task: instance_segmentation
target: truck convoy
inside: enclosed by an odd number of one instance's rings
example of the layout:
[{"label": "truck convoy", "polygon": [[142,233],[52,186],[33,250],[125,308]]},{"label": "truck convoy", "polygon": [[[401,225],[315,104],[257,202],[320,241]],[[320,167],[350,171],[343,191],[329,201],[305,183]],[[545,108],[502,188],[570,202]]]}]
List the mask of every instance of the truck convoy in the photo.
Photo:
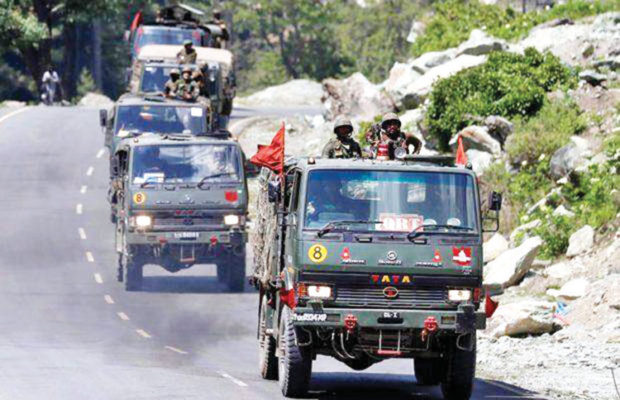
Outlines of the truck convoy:
[{"label": "truck convoy", "polygon": [[[476,176],[471,170],[451,165],[452,158],[407,156],[403,161],[323,159],[306,158],[287,161],[283,180],[265,168],[261,171],[257,228],[253,238],[255,268],[253,281],[259,292],[258,332],[261,376],[266,379],[278,379],[283,395],[292,397],[303,396],[308,389],[313,361],[318,354],[332,356],[356,370],[362,370],[380,361],[395,357],[412,359],[417,382],[427,385],[440,384],[445,399],[469,399],[475,374],[476,352],[476,330],[485,328],[485,314],[480,308],[482,297],[482,217]],[[498,224],[497,213],[501,206],[501,196],[494,194],[487,205],[495,214],[491,219]]]}]

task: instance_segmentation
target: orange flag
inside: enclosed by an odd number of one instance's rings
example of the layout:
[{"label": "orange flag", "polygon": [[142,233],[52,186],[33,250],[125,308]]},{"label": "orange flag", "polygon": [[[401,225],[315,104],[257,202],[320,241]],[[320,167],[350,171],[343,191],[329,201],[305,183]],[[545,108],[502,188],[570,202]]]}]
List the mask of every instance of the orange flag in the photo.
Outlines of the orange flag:
[{"label": "orange flag", "polygon": [[458,144],[455,163],[456,165],[465,166],[468,162],[466,154],[464,148],[462,136],[459,135],[457,140]]},{"label": "orange flag", "polygon": [[498,307],[499,303],[492,300],[490,296],[486,293],[485,302],[485,313],[487,318],[491,318],[494,313]]},{"label": "orange flag", "polygon": [[137,29],[137,27],[141,24],[143,19],[142,12],[143,11],[139,11],[135,14],[130,27],[130,31],[132,32]]},{"label": "orange flag", "polygon": [[262,166],[278,173],[282,173],[284,165],[285,130],[284,121],[281,127],[272,140],[270,146],[258,145],[258,151],[250,160],[250,162],[258,166]]}]

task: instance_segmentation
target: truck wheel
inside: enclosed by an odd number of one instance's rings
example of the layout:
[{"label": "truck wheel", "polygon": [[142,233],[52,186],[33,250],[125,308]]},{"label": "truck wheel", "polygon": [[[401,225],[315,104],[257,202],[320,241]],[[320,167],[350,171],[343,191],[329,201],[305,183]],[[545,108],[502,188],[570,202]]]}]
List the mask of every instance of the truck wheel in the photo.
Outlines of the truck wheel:
[{"label": "truck wheel", "polygon": [[230,254],[229,261],[227,266],[228,272],[227,270],[228,285],[231,292],[243,292],[245,287],[246,279],[245,270],[246,272],[245,254],[244,250],[241,255]]},{"label": "truck wheel", "polygon": [[472,333],[471,339],[473,342],[473,347],[472,351],[461,350],[456,347],[456,342],[451,344],[451,349],[446,361],[446,373],[441,383],[441,389],[445,399],[456,400],[468,400],[471,395],[473,387],[473,382],[475,377],[476,355],[476,334]]},{"label": "truck wheel", "polygon": [[258,334],[259,344],[259,367],[260,373],[263,379],[274,380],[278,378],[278,360],[275,354],[276,346],[276,342],[272,335],[268,335],[266,332],[267,328],[266,309],[268,306],[268,301],[266,296],[263,296],[261,303],[259,321],[259,330]]},{"label": "truck wheel", "polygon": [[143,263],[139,260],[134,257],[128,259],[125,268],[125,289],[128,291],[137,291],[142,288],[143,270]]},{"label": "truck wheel", "polygon": [[278,344],[279,346],[279,354],[278,371],[279,383],[282,393],[285,397],[302,397],[307,393],[311,377],[312,361],[311,355],[308,348],[297,346],[297,333],[291,321],[291,313],[289,308],[285,306],[282,311],[282,315],[280,320]]},{"label": "truck wheel", "polygon": [[436,358],[418,358],[414,359],[414,369],[416,380],[419,385],[430,386],[441,384],[440,383],[442,379],[442,375],[445,371],[445,361],[438,357]]}]

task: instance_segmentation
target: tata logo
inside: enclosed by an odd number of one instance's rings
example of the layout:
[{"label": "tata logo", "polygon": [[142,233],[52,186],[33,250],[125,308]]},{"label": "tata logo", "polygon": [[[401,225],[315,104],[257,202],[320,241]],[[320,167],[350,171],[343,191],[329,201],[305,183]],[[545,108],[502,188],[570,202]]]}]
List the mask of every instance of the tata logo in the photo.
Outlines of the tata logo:
[{"label": "tata logo", "polygon": [[398,259],[398,254],[394,251],[388,251],[386,255],[386,259],[379,259],[378,262],[379,265],[401,265],[402,261]]},{"label": "tata logo", "polygon": [[398,297],[399,292],[397,288],[390,286],[389,287],[385,287],[383,290],[383,294],[385,298],[390,299],[394,299]]}]

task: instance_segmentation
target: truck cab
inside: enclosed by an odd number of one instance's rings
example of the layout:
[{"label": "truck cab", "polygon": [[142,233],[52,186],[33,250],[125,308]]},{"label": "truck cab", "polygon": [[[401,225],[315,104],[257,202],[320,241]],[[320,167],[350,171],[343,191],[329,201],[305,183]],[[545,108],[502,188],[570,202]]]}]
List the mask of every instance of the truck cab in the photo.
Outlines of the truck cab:
[{"label": "truck cab", "polygon": [[[268,380],[278,377],[284,396],[300,396],[308,389],[312,361],[318,354],[331,356],[358,370],[392,357],[413,359],[416,378],[421,384],[440,384],[446,399],[466,399],[470,396],[475,372],[476,330],[485,328],[485,314],[480,307],[482,300],[482,247],[483,219],[476,177],[470,169],[452,166],[452,159],[408,156],[398,161],[316,159],[302,159],[289,163],[282,183],[272,174],[262,174],[261,197],[259,201],[267,211],[259,210],[264,228],[258,232],[254,251],[256,258],[255,282],[260,294],[259,329],[261,373]],[[498,211],[502,200],[496,195],[489,207]]]},{"label": "truck cab", "polygon": [[116,210],[116,250],[119,255],[119,280],[124,281],[127,290],[139,290],[142,284],[143,268],[145,264],[156,264],[171,272],[189,268],[195,264],[212,263],[217,264],[217,275],[219,280],[228,284],[232,291],[243,290],[245,279],[245,245],[247,238],[245,226],[247,215],[248,198],[243,153],[238,143],[224,138],[197,138],[187,135],[144,135],[136,138],[126,139],[118,145],[113,157],[112,189],[117,200],[113,206]]}]

